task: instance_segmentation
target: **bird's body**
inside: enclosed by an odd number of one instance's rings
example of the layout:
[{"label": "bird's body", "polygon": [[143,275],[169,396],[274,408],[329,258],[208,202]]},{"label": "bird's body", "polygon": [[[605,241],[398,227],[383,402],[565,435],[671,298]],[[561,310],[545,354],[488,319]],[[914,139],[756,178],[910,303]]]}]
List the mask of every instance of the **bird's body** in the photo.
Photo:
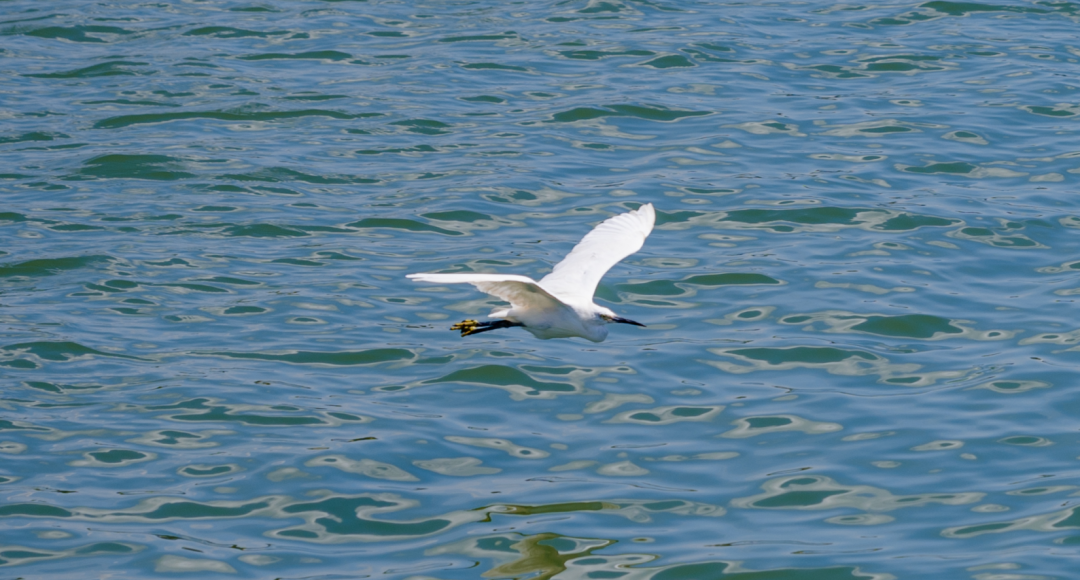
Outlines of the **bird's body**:
[{"label": "bird's body", "polygon": [[443,274],[433,273],[409,274],[409,279],[437,283],[471,283],[480,290],[510,303],[511,307],[497,309],[490,314],[494,322],[463,321],[451,328],[461,330],[463,336],[500,328],[520,326],[540,339],[579,337],[595,342],[602,342],[608,335],[607,323],[617,322],[643,326],[639,323],[618,317],[610,309],[593,304],[593,295],[601,278],[612,266],[640,249],[655,224],[655,212],[652,204],[645,204],[636,210],[613,217],[601,223],[582,239],[565,259],[554,267],[553,271],[538,282],[524,276],[496,274],[466,273]]}]

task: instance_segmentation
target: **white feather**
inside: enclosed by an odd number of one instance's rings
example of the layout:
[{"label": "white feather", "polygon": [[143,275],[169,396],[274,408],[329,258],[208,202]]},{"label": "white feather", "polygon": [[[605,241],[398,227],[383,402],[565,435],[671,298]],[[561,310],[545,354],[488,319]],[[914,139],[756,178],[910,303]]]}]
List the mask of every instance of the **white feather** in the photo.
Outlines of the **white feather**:
[{"label": "white feather", "polygon": [[599,282],[609,269],[628,256],[640,250],[655,224],[655,212],[652,204],[645,204],[636,210],[610,218],[597,226],[579,242],[561,262],[554,267],[553,271],[540,281],[540,285],[550,293],[569,303],[591,304]]},{"label": "white feather", "polygon": [[593,303],[593,295],[600,280],[612,266],[640,249],[655,224],[655,212],[652,204],[645,204],[636,210],[616,216],[604,221],[587,234],[553,270],[538,283],[527,276],[477,273],[428,273],[408,274],[407,279],[443,284],[469,283],[486,293],[512,304],[509,309],[497,309],[490,316],[521,324],[538,338],[583,337],[598,343],[608,336],[606,323],[612,321],[614,313]]}]

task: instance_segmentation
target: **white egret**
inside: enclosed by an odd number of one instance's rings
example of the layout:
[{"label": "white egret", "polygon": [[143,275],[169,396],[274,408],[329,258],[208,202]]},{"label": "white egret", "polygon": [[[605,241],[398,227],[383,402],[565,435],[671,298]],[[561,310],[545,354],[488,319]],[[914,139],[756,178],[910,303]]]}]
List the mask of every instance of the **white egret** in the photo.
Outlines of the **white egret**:
[{"label": "white egret", "polygon": [[654,226],[655,212],[652,204],[646,204],[635,210],[607,219],[597,226],[574,247],[568,256],[555,266],[552,272],[537,282],[526,276],[501,274],[469,273],[420,273],[407,275],[409,279],[443,284],[454,283],[469,283],[486,293],[510,303],[510,308],[497,308],[489,316],[498,320],[481,322],[466,320],[452,326],[464,336],[501,328],[522,327],[540,339],[581,337],[598,343],[608,336],[607,323],[622,323],[645,327],[641,323],[619,317],[611,310],[593,303],[594,292],[602,276],[618,262],[639,250]]}]

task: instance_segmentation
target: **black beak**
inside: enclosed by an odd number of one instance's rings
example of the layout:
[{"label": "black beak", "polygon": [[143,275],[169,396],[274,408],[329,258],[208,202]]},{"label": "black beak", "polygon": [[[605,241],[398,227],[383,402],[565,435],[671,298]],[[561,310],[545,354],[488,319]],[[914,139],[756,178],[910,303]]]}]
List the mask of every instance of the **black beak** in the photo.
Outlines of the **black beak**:
[{"label": "black beak", "polygon": [[613,317],[611,320],[617,323],[621,323],[633,325],[641,327],[646,327],[646,325],[640,323],[629,319],[617,317]]}]

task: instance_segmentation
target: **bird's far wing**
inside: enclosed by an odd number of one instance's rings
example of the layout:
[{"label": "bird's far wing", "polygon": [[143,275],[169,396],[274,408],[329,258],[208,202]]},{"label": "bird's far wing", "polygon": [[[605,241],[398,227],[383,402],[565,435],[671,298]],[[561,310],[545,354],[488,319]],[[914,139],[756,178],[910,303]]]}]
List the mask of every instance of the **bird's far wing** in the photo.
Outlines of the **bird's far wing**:
[{"label": "bird's far wing", "polygon": [[537,282],[525,276],[476,273],[420,273],[407,275],[407,279],[444,284],[459,283],[470,283],[483,292],[508,302],[515,308],[537,308],[541,310],[564,307],[563,303],[539,286]]},{"label": "bird's far wing", "polygon": [[613,266],[628,256],[638,251],[653,228],[655,221],[655,212],[652,204],[645,204],[636,210],[607,219],[585,236],[572,250],[569,255],[554,267],[553,271],[540,281],[540,285],[547,291],[565,301],[575,303],[584,302],[591,303],[596,288],[603,275]]}]

